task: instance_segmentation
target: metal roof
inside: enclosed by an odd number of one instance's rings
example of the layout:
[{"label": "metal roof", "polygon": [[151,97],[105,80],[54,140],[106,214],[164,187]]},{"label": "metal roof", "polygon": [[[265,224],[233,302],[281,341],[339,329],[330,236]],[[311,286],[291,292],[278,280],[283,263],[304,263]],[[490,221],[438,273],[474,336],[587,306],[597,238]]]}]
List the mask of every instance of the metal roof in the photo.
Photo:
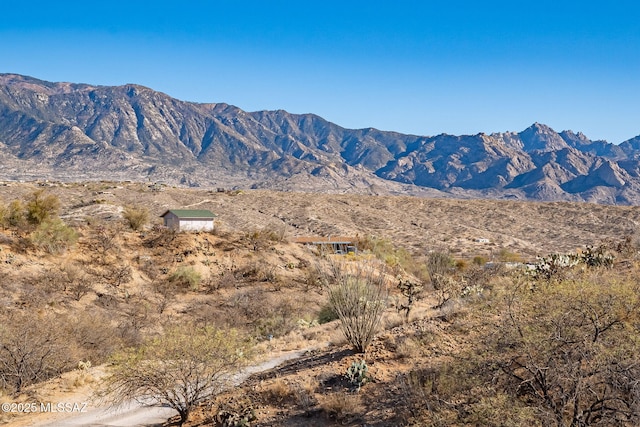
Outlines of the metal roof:
[{"label": "metal roof", "polygon": [[163,217],[169,213],[171,213],[182,219],[211,219],[215,218],[215,214],[208,210],[198,210],[176,209],[171,209],[162,214],[161,217]]},{"label": "metal roof", "polygon": [[352,244],[356,239],[350,237],[346,237],[342,236],[336,237],[332,236],[328,237],[314,236],[307,237],[306,235],[302,237],[295,237],[291,239],[294,243],[311,244],[317,245],[322,244]]}]

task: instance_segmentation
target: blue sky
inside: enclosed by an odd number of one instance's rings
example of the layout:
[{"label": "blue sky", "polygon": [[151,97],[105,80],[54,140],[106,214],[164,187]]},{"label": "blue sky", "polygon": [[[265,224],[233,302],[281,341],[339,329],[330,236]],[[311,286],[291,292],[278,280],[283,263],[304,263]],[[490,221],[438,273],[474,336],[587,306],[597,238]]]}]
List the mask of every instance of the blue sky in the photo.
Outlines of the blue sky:
[{"label": "blue sky", "polygon": [[588,137],[618,143],[640,134],[640,3],[628,1],[595,2],[589,1],[391,1],[219,1],[215,0],[151,1],[49,1],[3,3],[0,19],[0,72],[23,74],[46,80],[111,85],[138,83],[187,101],[229,103],[246,110],[283,109],[293,113],[314,113],[347,128],[371,127],[421,135],[485,133],[522,130],[538,121],[559,130],[583,131]]}]

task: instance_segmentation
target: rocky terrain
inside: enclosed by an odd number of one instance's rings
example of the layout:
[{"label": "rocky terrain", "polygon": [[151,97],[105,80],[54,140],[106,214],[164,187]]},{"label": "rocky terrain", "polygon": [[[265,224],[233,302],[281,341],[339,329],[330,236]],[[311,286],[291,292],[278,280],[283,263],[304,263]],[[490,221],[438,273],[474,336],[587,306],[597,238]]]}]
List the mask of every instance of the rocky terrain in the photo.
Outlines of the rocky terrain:
[{"label": "rocky terrain", "polygon": [[149,181],[192,186],[377,194],[408,194],[440,197],[517,199],[555,201],[585,201],[609,204],[636,204],[640,202],[640,136],[616,145],[603,141],[591,141],[586,135],[569,131],[557,132],[545,125],[536,123],[524,131],[460,136],[449,135],[421,136],[367,129],[346,129],[312,114],[291,114],[281,110],[250,112],[222,103],[200,104],[177,100],[148,88],[132,84],[113,87],[66,83],[52,83],[14,74],[1,74],[0,79],[0,179],[11,180],[53,179],[68,181],[87,179]]},{"label": "rocky terrain", "polygon": [[[0,402],[87,402],[87,413],[0,413],[0,424],[9,426],[92,425],[115,426],[158,423],[175,413],[164,408],[162,412],[123,414],[103,413],[108,404],[96,397],[116,355],[162,334],[173,325],[213,325],[220,328],[238,328],[255,340],[257,356],[251,367],[295,353],[296,357],[268,370],[254,369],[245,382],[199,404],[186,426],[229,425],[215,420],[222,413],[256,415],[250,426],[350,426],[500,425],[505,418],[513,425],[571,425],[549,422],[552,412],[541,398],[522,394],[496,366],[522,354],[558,358],[549,381],[600,381],[575,370],[602,373],[602,363],[617,358],[605,367],[637,369],[639,241],[637,232],[640,214],[635,207],[565,202],[536,202],[282,192],[265,190],[221,191],[134,183],[93,181],[81,183],[2,183],[0,192],[0,306]],[[390,294],[380,329],[364,355],[356,353],[341,334],[339,321],[327,315],[327,288],[319,284],[318,274],[334,262],[374,266],[387,277]],[[553,280],[533,280],[516,261],[531,261],[554,252],[575,253],[603,243],[616,262],[607,266],[580,264],[574,271],[555,271]],[[160,227],[159,215],[169,208],[211,209],[216,215],[214,232],[174,233]],[[295,236],[353,236],[358,242],[359,254],[328,255],[293,241]],[[14,350],[49,358],[45,369],[18,388],[10,370]],[[581,348],[548,355],[542,343],[554,342],[560,332],[587,338],[586,348],[601,355],[580,364],[565,357],[592,353]],[[57,198],[54,218],[37,225],[14,215],[19,207],[33,210],[35,195]],[[515,297],[526,333],[549,334],[550,340],[535,335],[520,343],[502,335],[509,327]],[[397,284],[400,276],[424,285],[407,319],[399,309],[406,301]],[[136,231],[130,228],[122,214],[131,207],[148,209],[149,221]],[[356,389],[345,375],[350,367],[364,360],[368,366],[368,380]],[[600,325],[600,319],[617,326],[597,331],[608,340],[593,349],[589,331],[574,329]],[[618,410],[627,423],[599,422],[590,425],[637,425],[640,413],[633,405],[631,411]],[[432,254],[446,254],[445,282],[437,282]],[[599,316],[594,322],[582,321],[579,313]],[[561,400],[564,383],[551,391]],[[636,405],[638,393],[633,391],[630,404]],[[159,425],[178,425],[175,418]],[[625,371],[612,369],[612,377]],[[508,338],[510,347],[499,340]]]},{"label": "rocky terrain", "polygon": [[640,211],[634,207],[564,202],[525,202],[509,200],[468,200],[398,196],[380,196],[345,194],[327,194],[254,190],[218,192],[214,190],[165,186],[118,182],[50,183],[49,184],[9,183],[0,184],[0,203],[7,205],[13,200],[25,198],[36,189],[42,188],[62,201],[61,219],[71,224],[82,224],[87,221],[115,221],[121,219],[124,206],[140,206],[150,210],[150,224],[161,224],[160,215],[170,208],[208,209],[216,214],[216,228],[245,233],[263,229],[276,230],[291,238],[298,236],[353,236],[383,238],[417,255],[425,255],[428,251],[446,249],[460,257],[469,259],[476,255],[497,257],[502,249],[521,254],[525,258],[534,260],[536,256],[550,253],[572,251],[587,244],[634,234],[640,223]]}]

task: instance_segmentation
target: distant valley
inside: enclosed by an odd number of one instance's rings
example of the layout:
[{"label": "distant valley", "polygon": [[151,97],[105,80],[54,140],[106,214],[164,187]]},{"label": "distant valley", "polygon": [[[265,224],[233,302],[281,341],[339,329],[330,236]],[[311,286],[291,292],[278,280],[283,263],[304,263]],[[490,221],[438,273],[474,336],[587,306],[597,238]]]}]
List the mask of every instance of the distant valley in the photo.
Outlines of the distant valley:
[{"label": "distant valley", "polygon": [[67,83],[53,83],[14,74],[0,74],[0,180],[131,180],[197,187],[256,188],[318,192],[419,195],[423,196],[551,201],[584,201],[607,204],[635,205],[640,203],[640,136],[617,145],[602,141],[593,141],[583,134],[570,131],[558,132],[538,122],[523,131],[491,134],[419,136],[372,129],[345,129],[314,114],[291,114],[283,110],[248,112],[224,103],[199,104],[177,100],[157,91],[134,84],[114,87]]}]

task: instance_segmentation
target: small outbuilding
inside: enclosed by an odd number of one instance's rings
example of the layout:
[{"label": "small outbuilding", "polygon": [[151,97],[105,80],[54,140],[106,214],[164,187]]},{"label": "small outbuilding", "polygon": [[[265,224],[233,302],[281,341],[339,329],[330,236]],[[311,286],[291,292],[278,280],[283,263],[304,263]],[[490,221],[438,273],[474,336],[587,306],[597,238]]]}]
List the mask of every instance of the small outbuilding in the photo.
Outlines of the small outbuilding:
[{"label": "small outbuilding", "polygon": [[314,246],[318,247],[322,251],[327,250],[332,253],[340,254],[357,253],[356,239],[349,237],[337,237],[333,236],[325,237],[316,236],[314,237],[296,237],[291,240],[295,243]]},{"label": "small outbuilding", "polygon": [[169,228],[178,231],[210,231],[214,229],[214,220],[215,216],[210,210],[197,210],[173,209],[165,212],[161,216],[164,220],[164,225]]}]

